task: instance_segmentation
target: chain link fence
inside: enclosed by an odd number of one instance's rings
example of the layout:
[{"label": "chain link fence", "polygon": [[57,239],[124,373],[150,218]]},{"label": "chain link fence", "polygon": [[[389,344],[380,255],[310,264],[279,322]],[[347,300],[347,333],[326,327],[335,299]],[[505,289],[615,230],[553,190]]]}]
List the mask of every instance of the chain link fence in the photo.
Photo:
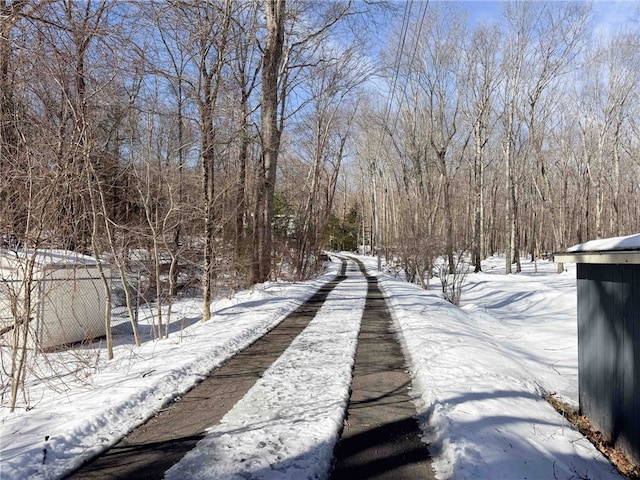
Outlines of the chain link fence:
[{"label": "chain link fence", "polygon": [[[131,274],[126,277],[125,281],[120,277],[112,277],[109,279],[110,283],[111,301],[111,321],[112,327],[117,327],[123,324],[130,324],[129,308],[131,308],[135,325],[138,321],[138,315],[141,302],[140,296],[141,278],[141,274]],[[130,305],[127,304],[127,291],[129,300]]]},{"label": "chain link fence", "polygon": [[[29,321],[27,344],[32,348],[46,349],[78,342],[88,342],[104,336],[106,332],[105,317],[107,297],[111,303],[111,328],[117,332],[132,332],[130,312],[136,325],[138,320],[138,314],[141,302],[140,295],[141,275],[128,275],[124,282],[120,277],[112,276],[105,278],[109,286],[110,296],[106,295],[103,279],[87,275],[72,268],[60,274],[30,281],[0,279],[0,344],[11,345],[14,340],[14,331],[17,327],[23,333],[25,318]],[[28,301],[25,295],[27,289],[30,293]],[[127,291],[130,300],[127,306]]]}]

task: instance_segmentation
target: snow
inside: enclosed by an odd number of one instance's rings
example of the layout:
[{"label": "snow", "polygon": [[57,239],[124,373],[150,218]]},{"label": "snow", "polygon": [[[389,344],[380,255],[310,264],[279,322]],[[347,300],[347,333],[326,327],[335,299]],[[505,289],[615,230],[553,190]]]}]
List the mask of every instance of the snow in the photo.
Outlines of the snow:
[{"label": "snow", "polygon": [[83,265],[88,266],[97,266],[96,258],[71,251],[58,249],[20,250],[8,250],[2,249],[0,252],[0,261],[4,260],[10,264],[19,264],[29,260],[33,259],[35,265],[46,267],[59,266]]},{"label": "snow", "polygon": [[[540,397],[550,392],[571,403],[577,403],[577,368],[575,268],[569,263],[569,273],[557,274],[554,262],[539,262],[536,275],[526,262],[523,274],[504,276],[504,259],[493,258],[483,264],[484,273],[468,275],[460,309],[443,300],[437,290],[426,291],[386,274],[378,277],[387,298],[413,375],[413,393],[425,438],[429,443],[437,478],[559,478],[622,479],[598,451]],[[48,354],[48,362],[29,378],[29,401],[11,415],[2,402],[0,440],[0,478],[57,479],[152,416],[171,399],[187,390],[209,371],[268,331],[338,272],[334,261],[326,274],[313,281],[293,284],[269,283],[215,303],[211,321],[202,324],[197,300],[186,300],[174,306],[172,320],[185,328],[160,341],[148,338],[140,348],[132,347],[130,336],[118,336],[114,360],[106,361],[99,345],[80,352]],[[280,479],[327,478],[346,406],[350,374],[367,283],[362,274],[351,271],[330,295],[317,316],[248,392],[184,459],[167,472],[166,478],[229,478]],[[64,372],[61,366],[84,357],[84,368]],[[364,258],[371,274],[375,271],[376,259]]]},{"label": "snow", "polygon": [[588,241],[582,244],[575,245],[566,250],[569,252],[591,252],[617,250],[636,250],[640,249],[640,234],[634,234],[634,235],[615,237],[604,239],[594,240]]}]

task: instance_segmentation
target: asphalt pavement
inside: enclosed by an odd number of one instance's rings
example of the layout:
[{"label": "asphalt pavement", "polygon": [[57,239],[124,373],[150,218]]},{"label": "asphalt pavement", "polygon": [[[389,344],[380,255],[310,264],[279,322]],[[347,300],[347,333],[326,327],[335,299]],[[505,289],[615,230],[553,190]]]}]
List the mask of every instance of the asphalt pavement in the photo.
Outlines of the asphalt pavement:
[{"label": "asphalt pavement", "polygon": [[341,272],[334,280],[325,284],[308,300],[268,333],[215,370],[210,375],[184,395],[169,405],[147,422],[134,430],[113,447],[65,478],[72,479],[134,480],[162,479],[166,471],[188,453],[205,434],[206,429],[217,424],[220,420],[246,393],[316,315],[328,295],[345,277],[347,262],[343,261]]},{"label": "asphalt pavement", "polygon": [[[415,417],[416,411],[409,392],[411,380],[407,371],[402,351],[393,329],[391,316],[375,276],[368,275],[360,262],[359,268],[368,281],[368,291],[358,342],[349,404],[340,441],[336,449],[336,462],[331,480],[398,479],[434,479],[427,447],[422,441]],[[347,265],[355,261],[342,258],[342,269],[335,279],[325,284],[308,300],[268,333],[225,363],[187,393],[170,404],[147,422],[134,430],[113,447],[65,478],[74,479],[162,479],[166,471],[188,453],[205,434],[206,429],[215,425],[245,394],[315,316],[329,294],[345,277]]]},{"label": "asphalt pavement", "polygon": [[336,451],[336,464],[330,480],[379,479],[402,480],[435,479],[427,447],[421,440],[421,434],[416,419],[416,409],[410,394],[411,377],[407,369],[399,341],[393,330],[392,318],[383,295],[378,286],[377,278],[367,274],[363,264],[358,263],[362,272],[368,279],[368,292],[358,342],[351,388],[352,392],[342,435]]}]

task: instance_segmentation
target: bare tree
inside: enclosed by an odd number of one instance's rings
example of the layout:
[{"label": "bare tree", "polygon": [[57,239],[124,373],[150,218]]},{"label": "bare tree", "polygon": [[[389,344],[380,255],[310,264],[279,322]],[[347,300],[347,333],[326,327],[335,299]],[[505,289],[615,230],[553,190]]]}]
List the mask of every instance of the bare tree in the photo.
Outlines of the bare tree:
[{"label": "bare tree", "polygon": [[210,307],[212,296],[212,283],[214,272],[215,254],[214,250],[215,238],[220,227],[218,214],[215,203],[217,198],[215,173],[217,161],[217,148],[220,141],[217,137],[216,125],[219,96],[225,73],[235,2],[229,1],[220,2],[211,0],[192,4],[176,3],[170,7],[177,21],[186,34],[185,39],[191,46],[189,50],[190,64],[189,69],[197,74],[190,79],[190,85],[198,113],[198,124],[200,139],[199,161],[201,170],[202,217],[203,223],[202,248],[203,254],[201,283],[203,295],[202,320],[207,321],[211,317]]},{"label": "bare tree", "polygon": [[[622,183],[620,149],[633,97],[637,94],[639,58],[632,38],[624,34],[615,37],[592,52],[585,74],[576,85],[584,87],[577,93],[575,99],[581,103],[580,128],[584,163],[587,167],[589,182],[594,191],[594,233],[596,238],[608,235],[621,235],[620,214],[620,185]],[[610,226],[604,223],[605,215],[611,219]],[[611,205],[613,209],[609,212],[607,205]]]},{"label": "bare tree", "polygon": [[14,31],[19,23],[24,24],[24,20],[37,22],[37,16],[39,11],[52,0],[0,0],[0,180],[0,211],[2,219],[0,223],[0,234],[16,237],[25,227],[24,218],[13,210],[8,209],[4,206],[16,195],[13,183],[9,181],[13,163],[13,168],[17,167],[16,158],[19,154],[20,133],[21,127],[19,123],[18,112],[21,101],[14,94],[17,87],[14,82],[18,80],[13,73],[15,69],[16,53]]},{"label": "bare tree", "polygon": [[458,138],[459,133],[461,90],[459,86],[461,79],[461,60],[458,47],[464,34],[458,19],[459,13],[439,6],[431,15],[426,34],[421,44],[419,65],[421,70],[422,85],[428,124],[426,132],[442,186],[442,201],[445,243],[445,253],[451,273],[455,271],[454,242],[454,222],[452,181],[460,165],[463,151],[466,146],[469,136]]},{"label": "bare tree", "polygon": [[347,1],[325,2],[301,2],[285,5],[285,0],[265,0],[263,6],[266,19],[264,41],[262,47],[261,98],[261,163],[258,168],[257,178],[253,265],[252,272],[253,281],[263,281],[267,279],[271,270],[271,259],[273,243],[271,228],[273,217],[274,199],[278,157],[285,120],[303,107],[306,102],[294,106],[293,111],[289,111],[287,101],[289,93],[301,85],[306,75],[322,64],[321,47],[331,32],[345,20],[365,13],[369,9],[366,4],[364,10],[357,9],[354,2]]},{"label": "bare tree", "polygon": [[258,107],[257,102],[254,98],[261,72],[261,60],[258,47],[251,39],[255,37],[258,30],[258,16],[260,9],[258,3],[249,3],[238,12],[239,20],[233,24],[234,33],[233,37],[234,45],[233,49],[235,53],[231,68],[236,84],[236,94],[238,107],[236,116],[237,128],[237,166],[235,195],[232,201],[235,214],[234,229],[236,275],[243,278],[242,285],[246,285],[249,281],[251,255],[255,254],[249,250],[250,202],[248,178],[251,172],[251,161],[252,147],[256,142],[256,120],[252,117]]},{"label": "bare tree", "polygon": [[262,90],[261,111],[262,166],[259,172],[257,191],[257,204],[254,249],[253,282],[261,282],[267,279],[271,271],[272,234],[271,227],[273,216],[273,210],[277,165],[282,127],[279,121],[280,95],[280,79],[283,60],[286,6],[285,0],[264,0],[264,10],[266,21],[266,36],[262,60],[262,71],[261,86]]},{"label": "bare tree", "polygon": [[512,264],[517,263],[516,272],[521,272],[519,251],[518,218],[519,195],[517,179],[520,172],[516,170],[516,163],[520,146],[521,124],[518,109],[521,103],[522,87],[527,49],[530,43],[533,33],[531,23],[527,20],[535,13],[532,1],[519,4],[506,4],[504,11],[508,27],[506,49],[504,53],[503,67],[506,77],[503,88],[502,100],[503,104],[503,117],[504,136],[502,145],[505,168],[504,172],[505,184],[505,267],[507,275],[512,273]]},{"label": "bare tree", "polygon": [[[91,107],[96,93],[100,90],[91,84],[98,79],[90,77],[88,61],[92,44],[104,29],[109,12],[109,8],[105,0],[101,0],[95,3],[87,2],[82,7],[71,1],[63,5],[61,14],[65,20],[70,33],[74,63],[72,84],[75,89],[65,98],[71,109],[75,136],[78,142],[78,155],[73,161],[79,163],[78,167],[85,177],[89,200],[88,209],[92,220],[87,222],[90,227],[90,240],[93,253],[96,259],[105,293],[105,327],[108,360],[113,358],[113,343],[111,331],[111,297],[110,284],[100,258],[105,246],[102,235],[103,225],[109,220],[105,213],[106,208],[105,185],[110,179],[103,176],[103,168],[107,158],[100,150],[99,131],[96,131],[96,113]],[[70,214],[79,214],[75,208]]]},{"label": "bare tree", "polygon": [[[526,100],[523,113],[524,121],[527,127],[527,147],[525,151],[525,160],[532,172],[529,189],[532,194],[530,210],[531,221],[528,234],[532,258],[537,270],[540,230],[541,226],[550,220],[553,225],[557,224],[554,218],[549,216],[552,212],[550,201],[551,180],[549,176],[549,166],[545,159],[544,148],[546,133],[557,112],[554,106],[558,104],[563,91],[561,78],[571,72],[581,49],[581,45],[586,29],[589,10],[586,6],[572,4],[550,5],[544,7],[534,23],[536,34],[527,60],[525,81],[523,87]],[[560,247],[557,230],[554,229],[554,237],[553,252]]]},{"label": "bare tree", "polygon": [[325,247],[328,241],[327,235],[330,215],[333,210],[335,193],[343,159],[346,154],[347,141],[351,134],[351,128],[357,108],[356,90],[368,75],[366,68],[358,64],[354,47],[343,51],[328,48],[321,51],[322,61],[315,70],[308,87],[311,97],[306,114],[295,133],[298,138],[306,140],[299,150],[304,157],[303,161],[308,164],[306,196],[302,203],[298,220],[300,230],[297,236],[297,257],[296,268],[298,276],[304,277],[318,265],[318,250]]},{"label": "bare tree", "polygon": [[465,62],[466,64],[465,87],[463,109],[466,120],[472,128],[474,152],[472,163],[475,196],[474,203],[473,243],[472,260],[475,267],[475,273],[481,271],[481,261],[486,257],[485,234],[485,216],[484,207],[486,191],[485,183],[486,151],[491,131],[495,125],[495,97],[501,80],[498,57],[500,36],[499,31],[495,26],[481,25],[474,30],[466,50]]}]

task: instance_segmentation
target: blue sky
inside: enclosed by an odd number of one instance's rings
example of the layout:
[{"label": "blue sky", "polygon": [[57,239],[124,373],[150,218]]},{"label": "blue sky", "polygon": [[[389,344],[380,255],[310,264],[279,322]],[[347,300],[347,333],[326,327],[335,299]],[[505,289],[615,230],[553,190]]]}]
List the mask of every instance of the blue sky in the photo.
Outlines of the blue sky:
[{"label": "blue sky", "polygon": [[[592,2],[594,10],[593,18],[595,33],[606,33],[624,28],[640,28],[640,2],[636,0],[597,0]],[[457,1],[469,14],[470,23],[475,23],[485,18],[489,20],[497,20],[500,15],[500,7],[501,1],[473,0]],[[434,0],[437,1],[447,1],[445,0]]]},{"label": "blue sky", "polygon": [[631,0],[625,1],[598,1],[594,2],[594,18],[596,33],[606,34],[617,30],[629,28],[640,29],[640,2]]}]

